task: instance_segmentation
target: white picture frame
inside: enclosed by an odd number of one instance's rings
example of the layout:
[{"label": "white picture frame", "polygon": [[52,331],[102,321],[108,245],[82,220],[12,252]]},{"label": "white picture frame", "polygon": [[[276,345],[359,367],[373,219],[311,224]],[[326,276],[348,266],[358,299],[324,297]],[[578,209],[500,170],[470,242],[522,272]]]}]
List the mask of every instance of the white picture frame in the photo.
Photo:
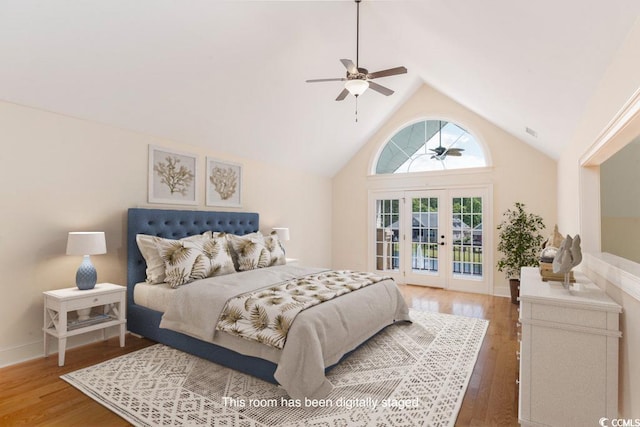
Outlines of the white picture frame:
[{"label": "white picture frame", "polygon": [[242,165],[218,159],[206,157],[206,206],[229,207],[242,207]]},{"label": "white picture frame", "polygon": [[193,205],[198,205],[198,184],[199,180],[198,171],[198,156],[191,153],[187,153],[153,145],[149,145],[148,184],[148,199],[149,203]]}]

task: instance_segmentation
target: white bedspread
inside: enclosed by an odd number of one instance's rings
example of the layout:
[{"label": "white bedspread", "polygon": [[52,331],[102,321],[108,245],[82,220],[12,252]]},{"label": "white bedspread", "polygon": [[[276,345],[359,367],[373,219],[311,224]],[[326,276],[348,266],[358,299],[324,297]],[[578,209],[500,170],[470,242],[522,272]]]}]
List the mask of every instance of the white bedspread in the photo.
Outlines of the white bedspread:
[{"label": "white bedspread", "polygon": [[280,350],[214,330],[226,301],[236,295],[269,286],[287,280],[325,270],[285,265],[200,280],[178,288],[162,320],[160,326],[229,348],[242,354],[266,359],[278,365],[275,375],[276,379],[293,399],[309,398],[318,399],[326,397],[333,387],[324,374],[324,369],[338,362],[342,356],[352,350],[382,329],[395,321],[410,320],[406,304],[393,280],[386,280],[307,309],[298,315],[289,331],[286,345]]}]

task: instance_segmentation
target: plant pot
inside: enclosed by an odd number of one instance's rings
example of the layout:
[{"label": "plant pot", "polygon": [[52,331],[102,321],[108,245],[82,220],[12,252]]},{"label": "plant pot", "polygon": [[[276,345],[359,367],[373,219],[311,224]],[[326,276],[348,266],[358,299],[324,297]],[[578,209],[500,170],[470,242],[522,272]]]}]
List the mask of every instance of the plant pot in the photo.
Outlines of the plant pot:
[{"label": "plant pot", "polygon": [[519,296],[520,280],[518,279],[509,279],[510,289],[511,298],[511,302],[514,304],[519,304]]}]

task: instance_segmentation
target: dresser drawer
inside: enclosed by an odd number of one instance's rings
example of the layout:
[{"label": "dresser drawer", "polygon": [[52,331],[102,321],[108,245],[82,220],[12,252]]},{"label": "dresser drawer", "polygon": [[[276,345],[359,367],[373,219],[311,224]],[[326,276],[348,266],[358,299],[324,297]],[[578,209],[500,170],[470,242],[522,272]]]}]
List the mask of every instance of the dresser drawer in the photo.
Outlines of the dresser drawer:
[{"label": "dresser drawer", "polygon": [[539,320],[558,323],[562,325],[569,325],[578,326],[601,329],[607,329],[607,313],[603,311],[598,311],[557,306],[553,305],[537,304],[532,304],[530,318],[534,320]]},{"label": "dresser drawer", "polygon": [[123,294],[120,292],[114,292],[112,293],[96,295],[89,295],[83,298],[77,298],[70,300],[66,302],[66,306],[67,310],[72,310],[91,307],[104,305],[121,301]]}]

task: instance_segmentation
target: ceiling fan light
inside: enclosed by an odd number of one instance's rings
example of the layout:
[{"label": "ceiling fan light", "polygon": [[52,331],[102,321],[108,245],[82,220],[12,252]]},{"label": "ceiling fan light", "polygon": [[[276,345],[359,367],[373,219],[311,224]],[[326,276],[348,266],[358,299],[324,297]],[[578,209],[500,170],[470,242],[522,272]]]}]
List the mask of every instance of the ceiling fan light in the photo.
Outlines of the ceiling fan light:
[{"label": "ceiling fan light", "polygon": [[365,92],[369,85],[368,81],[360,79],[353,79],[355,80],[350,80],[345,83],[345,87],[353,96],[358,96]]}]

